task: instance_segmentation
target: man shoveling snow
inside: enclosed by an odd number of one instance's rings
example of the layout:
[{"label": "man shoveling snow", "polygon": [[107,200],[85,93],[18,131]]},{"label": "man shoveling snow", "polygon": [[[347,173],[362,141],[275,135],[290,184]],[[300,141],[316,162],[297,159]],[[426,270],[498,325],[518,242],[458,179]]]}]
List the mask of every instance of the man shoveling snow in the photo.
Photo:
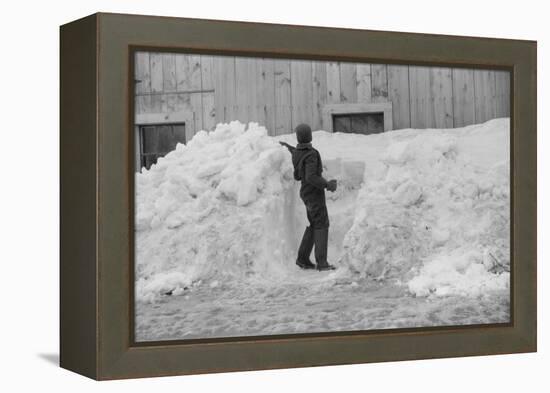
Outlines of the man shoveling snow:
[{"label": "man shoveling snow", "polygon": [[[319,152],[312,147],[312,131],[308,124],[299,124],[295,130],[298,144],[295,148],[283,142],[279,142],[288,148],[292,155],[292,161],[294,168],[294,180],[301,181],[300,196],[306,207],[307,218],[310,225],[305,229],[299,249],[296,264],[303,269],[316,269],[320,271],[336,269],[327,262],[328,235],[329,221],[324,189],[334,192],[338,186],[336,180],[327,181],[322,176],[322,160]],[[310,260],[310,254],[315,244],[315,252],[316,266]]]}]

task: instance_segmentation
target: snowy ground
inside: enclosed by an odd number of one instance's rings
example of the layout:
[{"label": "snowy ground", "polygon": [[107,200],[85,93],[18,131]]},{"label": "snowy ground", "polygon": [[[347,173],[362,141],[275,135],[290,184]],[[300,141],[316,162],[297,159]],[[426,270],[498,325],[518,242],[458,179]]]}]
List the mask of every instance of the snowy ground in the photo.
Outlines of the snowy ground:
[{"label": "snowy ground", "polygon": [[271,139],[262,127],[241,124],[221,125],[212,133],[199,132],[187,146],[182,145],[136,179],[136,337],[138,341],[334,331],[508,322],[509,314],[509,119],[498,119],[480,125],[450,130],[402,130],[368,136],[314,132],[314,145],[322,153],[327,177],[339,179],[339,191],[327,195],[331,223],[329,257],[339,270],[327,273],[300,271],[294,264],[296,247],[305,226],[305,216],[292,175],[290,155],[276,140],[295,143],[293,134]]},{"label": "snowy ground", "polygon": [[495,291],[480,297],[450,296],[434,298],[412,296],[403,286],[359,281],[354,285],[350,282],[336,281],[328,287],[316,284],[303,285],[292,284],[266,287],[254,286],[220,286],[213,289],[204,287],[187,295],[165,297],[155,303],[141,304],[137,307],[136,341],[169,340],[203,338],[340,331],[493,323],[506,323],[509,318],[508,291]]}]

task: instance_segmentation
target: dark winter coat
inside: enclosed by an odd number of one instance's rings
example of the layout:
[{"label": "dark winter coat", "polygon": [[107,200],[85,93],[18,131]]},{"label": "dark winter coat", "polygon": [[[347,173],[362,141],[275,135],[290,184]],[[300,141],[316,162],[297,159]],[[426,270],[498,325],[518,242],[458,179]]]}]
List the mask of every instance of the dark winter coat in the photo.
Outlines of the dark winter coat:
[{"label": "dark winter coat", "polygon": [[298,144],[292,152],[292,160],[294,168],[294,177],[296,181],[301,181],[300,196],[306,206],[307,214],[311,226],[315,229],[322,229],[329,226],[328,214],[326,206],[325,193],[324,191],[327,186],[327,182],[322,176],[322,162],[320,154],[317,150],[312,147],[310,143]]}]

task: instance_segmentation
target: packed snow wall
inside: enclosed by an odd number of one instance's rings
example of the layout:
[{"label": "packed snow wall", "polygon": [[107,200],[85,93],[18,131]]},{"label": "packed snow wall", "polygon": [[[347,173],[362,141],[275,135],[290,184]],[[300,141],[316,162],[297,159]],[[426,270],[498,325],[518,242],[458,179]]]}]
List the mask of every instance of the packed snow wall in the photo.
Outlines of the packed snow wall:
[{"label": "packed snow wall", "polygon": [[[507,288],[509,278],[509,127],[507,119],[498,119],[482,125],[450,130],[403,130],[368,136],[315,131],[313,144],[322,154],[326,178],[336,178],[340,184],[336,193],[326,193],[331,224],[329,258],[340,268],[334,273],[322,273],[326,279],[358,276],[401,282],[415,295],[476,294],[486,290]],[[276,142],[282,140],[295,144],[295,136],[268,137],[266,129],[251,122],[248,126],[235,122],[218,125],[214,132],[199,132],[186,146],[180,145],[148,170],[136,175],[136,299],[151,302],[166,293],[177,294],[195,285],[217,285],[221,283],[279,285],[291,282],[308,282],[294,263],[297,246],[306,224],[304,207],[298,197],[298,184],[293,180],[290,153]]]},{"label": "packed snow wall", "polygon": [[[285,152],[277,142],[267,137],[266,129],[252,125],[245,131],[245,126],[239,123],[219,125],[213,133],[199,132],[187,145],[179,144],[175,150],[161,159],[149,170],[136,175],[136,293],[138,298],[149,299],[168,292],[177,293],[192,285],[209,281],[243,279],[256,275],[277,275],[278,264],[291,261],[289,252],[294,246],[295,232],[288,219],[293,216],[292,185],[292,169]],[[268,253],[271,260],[269,264],[265,258]]]},{"label": "packed snow wall", "polygon": [[481,125],[452,130],[403,130],[388,134],[389,141],[379,159],[382,166],[371,178],[366,180],[357,201],[357,213],[352,227],[346,235],[342,262],[357,273],[379,279],[395,279],[407,284],[410,291],[418,295],[445,295],[449,294],[476,295],[495,289],[506,289],[509,283],[510,204],[509,199],[509,127],[507,119],[498,119]]}]

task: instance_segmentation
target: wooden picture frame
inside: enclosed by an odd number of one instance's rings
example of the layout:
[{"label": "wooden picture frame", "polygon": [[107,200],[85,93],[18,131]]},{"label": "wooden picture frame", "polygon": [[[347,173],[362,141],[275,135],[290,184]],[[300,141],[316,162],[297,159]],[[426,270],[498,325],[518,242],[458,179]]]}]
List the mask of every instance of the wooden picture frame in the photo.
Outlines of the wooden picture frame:
[{"label": "wooden picture frame", "polygon": [[[61,329],[60,363],[62,367],[98,380],[155,376],[329,365],[527,352],[536,351],[537,326],[536,285],[536,42],[527,41],[235,22],[99,13],[61,26],[61,191],[60,325]],[[171,342],[135,343],[133,339],[133,211],[134,119],[132,94],[133,76],[132,52],[138,49],[310,59],[501,69],[511,71],[511,322],[507,324],[384,330],[337,333],[233,338]]]}]

